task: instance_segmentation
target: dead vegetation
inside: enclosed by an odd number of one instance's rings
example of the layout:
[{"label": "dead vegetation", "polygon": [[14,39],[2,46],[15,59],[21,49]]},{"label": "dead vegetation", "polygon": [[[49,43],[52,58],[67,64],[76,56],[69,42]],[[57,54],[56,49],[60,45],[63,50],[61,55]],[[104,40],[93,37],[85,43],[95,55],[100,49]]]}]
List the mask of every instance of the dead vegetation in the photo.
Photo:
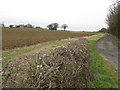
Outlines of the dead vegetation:
[{"label": "dead vegetation", "polygon": [[75,88],[85,88],[87,87],[86,83],[94,79],[94,78],[91,72],[88,68],[88,57],[89,59],[88,45],[86,39],[82,38],[70,44],[69,45],[65,47],[63,46],[50,51],[49,55],[41,52],[31,55],[24,56],[17,58],[13,61],[15,62],[9,62],[7,69],[4,69],[3,74],[3,87],[10,88],[29,88],[27,87],[34,88]]}]

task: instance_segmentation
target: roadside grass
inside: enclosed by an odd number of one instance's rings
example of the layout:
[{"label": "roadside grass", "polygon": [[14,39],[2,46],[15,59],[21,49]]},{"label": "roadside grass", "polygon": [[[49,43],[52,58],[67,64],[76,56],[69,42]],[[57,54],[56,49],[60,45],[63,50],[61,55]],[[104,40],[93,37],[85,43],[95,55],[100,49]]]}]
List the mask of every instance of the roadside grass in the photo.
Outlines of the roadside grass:
[{"label": "roadside grass", "polygon": [[100,56],[99,56],[97,52],[95,51],[94,46],[96,44],[97,40],[90,40],[88,41],[89,43],[90,59],[89,60],[89,68],[92,70],[95,77],[95,80],[88,83],[88,87],[91,88],[118,88],[118,73],[115,69],[110,63],[106,61]]},{"label": "roadside grass", "polygon": [[114,36],[112,36],[112,43],[119,48],[120,48],[120,41],[118,40],[119,39]]}]

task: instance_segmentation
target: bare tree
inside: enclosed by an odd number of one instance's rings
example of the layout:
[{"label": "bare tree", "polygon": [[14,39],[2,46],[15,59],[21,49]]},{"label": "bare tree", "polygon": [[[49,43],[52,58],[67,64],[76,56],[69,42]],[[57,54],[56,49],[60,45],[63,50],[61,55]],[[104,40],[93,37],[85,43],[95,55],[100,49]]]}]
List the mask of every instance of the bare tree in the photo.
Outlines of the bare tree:
[{"label": "bare tree", "polygon": [[49,28],[49,30],[53,30],[53,26],[54,25],[51,24],[47,25],[47,28]]},{"label": "bare tree", "polygon": [[9,25],[10,28],[13,28],[13,25]]},{"label": "bare tree", "polygon": [[54,30],[58,30],[56,29],[60,26],[59,25],[58,23],[53,23],[54,29]]},{"label": "bare tree", "polygon": [[0,25],[0,27],[5,27],[4,23],[3,21]]},{"label": "bare tree", "polygon": [[63,30],[66,31],[64,30],[69,26],[66,24],[64,24],[60,27],[65,29]]},{"label": "bare tree", "polygon": [[60,26],[59,25],[58,23],[53,23],[46,26],[50,29],[48,30],[58,30],[56,29]]}]

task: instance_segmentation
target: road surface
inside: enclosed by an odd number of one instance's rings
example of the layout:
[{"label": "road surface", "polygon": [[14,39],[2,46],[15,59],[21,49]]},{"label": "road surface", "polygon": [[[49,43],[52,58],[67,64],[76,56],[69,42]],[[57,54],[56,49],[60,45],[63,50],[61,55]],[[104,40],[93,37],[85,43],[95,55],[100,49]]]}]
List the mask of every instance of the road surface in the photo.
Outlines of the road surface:
[{"label": "road surface", "polygon": [[117,57],[120,56],[120,53],[117,52],[120,52],[120,49],[113,45],[112,43],[112,39],[110,35],[108,34],[105,35],[105,36],[96,43],[95,48],[96,50],[102,57],[113,65],[114,65],[117,70],[118,68],[118,61],[120,58]]}]

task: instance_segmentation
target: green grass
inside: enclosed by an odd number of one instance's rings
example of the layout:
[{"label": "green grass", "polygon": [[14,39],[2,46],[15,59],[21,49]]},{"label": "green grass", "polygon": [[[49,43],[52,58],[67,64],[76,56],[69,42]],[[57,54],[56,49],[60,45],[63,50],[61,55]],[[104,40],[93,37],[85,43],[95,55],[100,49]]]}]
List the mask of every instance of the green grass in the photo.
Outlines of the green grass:
[{"label": "green grass", "polygon": [[114,36],[112,36],[112,40],[113,44],[119,48],[120,48],[120,41]]},{"label": "green grass", "polygon": [[91,88],[118,88],[118,73],[119,72],[115,71],[115,69],[110,63],[106,61],[100,56],[99,56],[97,52],[95,51],[94,46],[97,41],[98,40],[90,40],[89,43],[90,59],[89,60],[89,68],[92,70],[95,77],[95,80],[88,83],[88,86]]}]

